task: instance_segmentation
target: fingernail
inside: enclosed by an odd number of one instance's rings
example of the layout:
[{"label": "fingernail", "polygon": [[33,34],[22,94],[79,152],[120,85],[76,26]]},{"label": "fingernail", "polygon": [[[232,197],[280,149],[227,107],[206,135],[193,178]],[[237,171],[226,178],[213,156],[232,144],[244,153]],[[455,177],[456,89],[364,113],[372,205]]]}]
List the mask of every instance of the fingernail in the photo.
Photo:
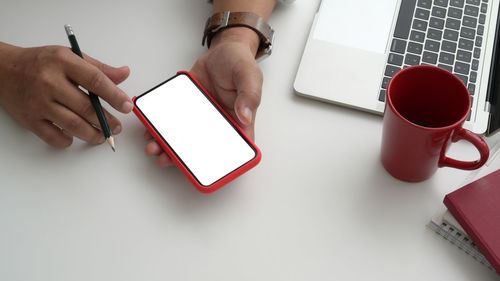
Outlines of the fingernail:
[{"label": "fingernail", "polygon": [[241,122],[245,125],[247,125],[251,123],[252,119],[252,112],[248,107],[244,107],[240,112],[240,116],[238,116]]},{"label": "fingernail", "polygon": [[122,111],[128,113],[131,111],[132,111],[133,107],[133,104],[131,102],[127,101],[123,103],[122,107]]},{"label": "fingernail", "polygon": [[106,140],[104,136],[100,136],[98,140],[98,143],[101,144],[105,142]]},{"label": "fingernail", "polygon": [[119,134],[121,131],[121,126],[119,125],[115,127],[112,131],[113,134]]}]

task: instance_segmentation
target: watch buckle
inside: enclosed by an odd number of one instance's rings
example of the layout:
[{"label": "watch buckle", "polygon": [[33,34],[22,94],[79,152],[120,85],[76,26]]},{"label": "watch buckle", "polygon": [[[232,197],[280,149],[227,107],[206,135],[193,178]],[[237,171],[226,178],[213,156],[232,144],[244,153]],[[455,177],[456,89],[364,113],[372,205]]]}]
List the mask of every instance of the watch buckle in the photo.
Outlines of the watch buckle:
[{"label": "watch buckle", "polygon": [[213,33],[217,32],[218,31],[223,28],[227,27],[228,23],[229,23],[230,11],[223,11],[222,15],[222,19],[220,24],[211,31]]}]

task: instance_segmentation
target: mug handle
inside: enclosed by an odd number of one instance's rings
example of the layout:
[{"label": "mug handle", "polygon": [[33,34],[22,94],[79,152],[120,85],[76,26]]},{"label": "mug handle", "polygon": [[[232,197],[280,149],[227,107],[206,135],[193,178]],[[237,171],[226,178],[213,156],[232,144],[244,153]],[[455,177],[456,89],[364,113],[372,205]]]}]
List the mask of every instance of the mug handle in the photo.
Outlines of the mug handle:
[{"label": "mug handle", "polygon": [[447,166],[449,167],[466,170],[472,170],[477,169],[486,163],[488,159],[489,155],[489,148],[486,142],[482,138],[468,130],[460,128],[452,139],[454,143],[461,139],[468,141],[474,145],[480,154],[480,159],[473,161],[461,161],[447,157],[445,156],[445,152],[442,153],[439,163],[439,167]]}]

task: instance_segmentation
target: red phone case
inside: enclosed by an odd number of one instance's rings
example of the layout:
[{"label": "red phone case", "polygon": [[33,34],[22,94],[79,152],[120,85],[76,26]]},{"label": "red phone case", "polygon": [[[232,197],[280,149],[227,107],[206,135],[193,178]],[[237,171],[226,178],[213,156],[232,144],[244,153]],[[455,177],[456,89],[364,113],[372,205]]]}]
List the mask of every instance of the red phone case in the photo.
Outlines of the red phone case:
[{"label": "red phone case", "polygon": [[[135,103],[137,97],[133,97],[134,105],[133,111],[156,141],[173,161],[175,164],[198,190],[203,193],[210,193],[215,191],[249,170],[257,165],[260,161],[261,157],[261,153],[257,146],[252,141],[239,126],[222,108],[191,73],[184,71],[180,71],[175,75],[166,81],[170,80],[179,75],[187,75],[203,92],[212,102],[223,115],[227,118],[240,134],[250,145],[256,151],[256,156],[251,160],[237,169],[220,179],[211,185],[207,186],[201,184],[171,149],[168,144],[164,142],[163,138],[159,135],[143,114],[137,107]],[[141,95],[147,94],[158,86],[157,86]]]}]

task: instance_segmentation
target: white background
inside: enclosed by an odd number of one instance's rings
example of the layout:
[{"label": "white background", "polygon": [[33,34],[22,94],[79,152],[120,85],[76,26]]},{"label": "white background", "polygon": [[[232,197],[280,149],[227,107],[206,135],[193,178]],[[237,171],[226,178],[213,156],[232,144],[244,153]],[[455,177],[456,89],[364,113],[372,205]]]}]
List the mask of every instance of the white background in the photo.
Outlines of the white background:
[{"label": "white background", "polygon": [[[123,122],[124,132],[116,137],[117,153],[112,153],[107,145],[93,147],[77,142],[68,150],[50,148],[10,119],[4,112],[0,114],[0,280],[123,280],[287,280],[499,280],[498,276],[425,227],[441,204],[443,197],[461,184],[469,172],[444,168],[428,181],[415,184],[401,182],[388,175],[380,164],[381,117],[295,96],[292,87],[302,50],[319,0],[308,0],[277,8],[270,21],[277,32],[273,55],[261,63],[265,75],[262,102],[257,116],[256,143],[264,153],[261,164],[229,185],[209,195],[199,193],[177,168],[158,169],[154,160],[144,156],[143,127],[133,114],[125,116],[117,113]],[[127,1],[66,1],[2,0],[0,12],[0,38],[7,42],[24,46],[47,44],[68,44],[63,25],[73,25],[82,50],[113,65],[130,65],[132,74],[122,87],[130,96],[138,95],[182,69],[188,69],[205,50],[200,45],[204,22],[211,13],[211,6],[204,1],[164,0]],[[468,144],[457,143],[452,152],[464,159],[473,159],[478,155]]]}]

